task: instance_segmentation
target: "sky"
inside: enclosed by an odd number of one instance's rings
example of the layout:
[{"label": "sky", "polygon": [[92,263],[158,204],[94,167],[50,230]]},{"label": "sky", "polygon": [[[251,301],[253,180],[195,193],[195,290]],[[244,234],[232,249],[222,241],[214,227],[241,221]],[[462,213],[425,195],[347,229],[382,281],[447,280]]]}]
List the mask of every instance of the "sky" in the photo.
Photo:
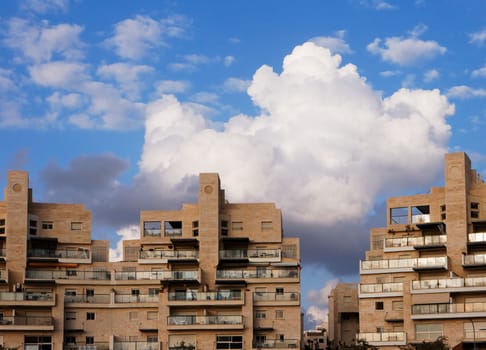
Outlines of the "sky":
[{"label": "sky", "polygon": [[283,213],[285,235],[301,237],[303,307],[306,329],[326,321],[328,293],[337,282],[358,282],[360,261],[369,245],[369,228],[385,225],[386,197],[427,192],[430,187],[442,185],[444,153],[466,151],[479,173],[486,175],[486,2],[479,0],[459,1],[407,0],[304,0],[160,1],[28,0],[2,0],[0,4],[0,185],[5,188],[8,170],[21,169],[29,171],[35,201],[84,203],[93,213],[93,238],[110,240],[112,259],[120,258],[120,239],[137,238],[139,210],[180,208],[182,203],[196,201],[199,172],[218,172],[229,202],[275,202]]}]

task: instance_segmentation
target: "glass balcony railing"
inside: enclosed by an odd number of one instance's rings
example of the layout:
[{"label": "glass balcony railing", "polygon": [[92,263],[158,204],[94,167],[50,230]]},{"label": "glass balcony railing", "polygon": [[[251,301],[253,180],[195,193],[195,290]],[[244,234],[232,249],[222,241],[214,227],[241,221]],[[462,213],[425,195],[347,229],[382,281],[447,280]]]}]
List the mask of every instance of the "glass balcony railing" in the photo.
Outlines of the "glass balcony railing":
[{"label": "glass balcony railing", "polygon": [[267,349],[267,348],[271,349],[273,348],[280,349],[295,348],[299,348],[300,344],[299,340],[295,339],[275,340],[268,339],[264,341],[263,342],[255,340],[253,342],[253,348],[259,348],[257,349],[263,348]]},{"label": "glass balcony railing", "polygon": [[168,316],[168,324],[171,325],[209,325],[207,324],[222,325],[226,324],[233,325],[239,325],[243,324],[243,317],[240,315],[230,315],[208,316],[204,316],[182,315],[178,315],[176,316]]},{"label": "glass balcony railing", "polygon": [[278,293],[272,292],[257,292],[253,293],[253,298],[255,302],[262,301],[299,301],[299,293],[295,292]]},{"label": "glass balcony railing", "polygon": [[109,350],[110,346],[108,342],[94,342],[93,344],[77,343],[64,344],[63,346],[63,350]]},{"label": "glass balcony railing", "polygon": [[268,278],[299,278],[299,272],[297,268],[293,268],[291,269],[282,269],[260,270],[217,270],[216,274],[216,278],[225,279],[245,279]]},{"label": "glass balcony railing", "polygon": [[477,243],[486,242],[486,232],[479,232],[477,233],[469,233],[468,236],[468,243]]},{"label": "glass balcony railing", "polygon": [[457,313],[486,312],[486,302],[471,302],[469,303],[442,303],[426,304],[422,304],[412,305],[412,314],[415,315],[440,314]]},{"label": "glass balcony railing", "polygon": [[356,336],[359,340],[363,340],[369,343],[395,342],[405,342],[406,340],[406,333],[404,332],[376,332],[374,333],[360,333]]},{"label": "glass balcony railing", "polygon": [[391,249],[392,248],[417,247],[437,246],[441,246],[447,244],[447,235],[425,235],[427,236],[413,237],[389,238],[385,239],[385,248]]},{"label": "glass balcony railing", "polygon": [[242,300],[242,295],[240,291],[236,292],[227,291],[208,292],[204,292],[188,291],[186,292],[169,292],[168,297],[170,301],[202,301],[233,300]]},{"label": "glass balcony railing", "polygon": [[403,292],[403,283],[401,282],[397,282],[395,283],[389,283],[365,284],[361,284],[359,285],[360,289],[360,293],[384,293]]},{"label": "glass balcony railing", "polygon": [[421,268],[432,268],[447,267],[447,257],[442,256],[440,257],[430,257],[418,258],[400,259],[378,260],[373,260],[361,261],[361,271],[372,270],[395,269],[412,268],[410,269]]},{"label": "glass balcony railing", "polygon": [[149,251],[143,250],[145,251],[140,251],[140,259],[192,259],[198,258],[199,253],[198,250],[147,250]]},{"label": "glass balcony railing", "polygon": [[54,280],[58,279],[81,280],[110,280],[112,274],[108,271],[100,271],[78,270],[39,270],[28,269],[26,272],[26,279],[39,280]]},{"label": "glass balcony railing", "polygon": [[113,350],[159,350],[160,348],[159,344],[156,342],[133,341],[115,341],[113,345]]},{"label": "glass balcony railing", "polygon": [[0,292],[0,301],[54,301],[54,292]]},{"label": "glass balcony railing", "polygon": [[221,250],[219,256],[220,254],[220,259],[261,259],[276,258],[280,258],[281,254],[281,249],[246,249],[242,250],[238,249],[231,249],[229,250]]},{"label": "glass balcony railing", "polygon": [[129,271],[115,272],[115,280],[197,280],[199,276],[199,271],[194,271]]},{"label": "glass balcony railing", "polygon": [[35,258],[54,258],[77,259],[90,259],[90,252],[88,249],[80,248],[75,248],[53,249],[45,249],[35,248],[28,250],[28,257]]},{"label": "glass balcony railing", "polygon": [[470,277],[466,278],[457,278],[441,279],[419,280],[412,281],[412,290],[438,289],[461,288],[486,287],[486,277]]},{"label": "glass balcony railing", "polygon": [[7,325],[35,326],[53,326],[53,318],[49,316],[4,316],[0,321],[0,326]]},{"label": "glass balcony railing", "polygon": [[65,295],[64,298],[65,303],[88,303],[105,304],[109,304],[111,299],[110,294],[96,294],[94,295]]},{"label": "glass balcony railing", "polygon": [[129,294],[115,294],[115,303],[155,303],[159,301],[159,296],[157,293],[156,295],[144,294],[135,295]]}]

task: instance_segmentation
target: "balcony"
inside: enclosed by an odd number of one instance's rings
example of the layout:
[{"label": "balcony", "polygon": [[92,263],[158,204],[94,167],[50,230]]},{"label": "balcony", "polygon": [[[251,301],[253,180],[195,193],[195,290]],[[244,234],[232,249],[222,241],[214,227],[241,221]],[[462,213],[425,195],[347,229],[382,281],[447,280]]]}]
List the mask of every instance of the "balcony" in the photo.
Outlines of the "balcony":
[{"label": "balcony", "polygon": [[486,267],[486,254],[475,254],[471,255],[463,255],[462,258],[462,266],[465,268],[477,268]]},{"label": "balcony", "polygon": [[263,349],[261,348],[270,349],[281,349],[296,348],[300,348],[300,341],[297,339],[288,339],[284,340],[266,340],[263,342],[258,342],[254,339],[252,347],[254,349]]},{"label": "balcony", "polygon": [[359,298],[366,298],[387,297],[392,297],[403,296],[403,282],[397,282],[393,283],[361,284],[359,286]]},{"label": "balcony", "polygon": [[207,292],[202,292],[189,291],[185,292],[168,292],[168,305],[173,306],[207,305],[244,305],[243,295],[240,291],[236,292],[227,291]]},{"label": "balcony", "polygon": [[63,346],[63,350],[109,350],[110,348],[109,343],[107,342],[94,342],[93,344],[79,343],[74,343],[64,344]]},{"label": "balcony", "polygon": [[486,317],[486,303],[482,302],[477,302],[475,303],[445,303],[423,304],[412,305],[412,313],[411,317],[413,320],[422,319],[439,319],[481,317]]},{"label": "balcony", "polygon": [[478,232],[476,233],[470,233],[468,234],[468,238],[467,245],[470,247],[482,247],[486,246],[486,232]]},{"label": "balcony", "polygon": [[189,271],[129,271],[115,272],[115,280],[156,280],[174,282],[195,282],[199,283],[200,270],[191,270]]},{"label": "balcony", "polygon": [[[114,299],[116,304],[131,304],[144,303],[142,304],[151,303],[158,303],[159,301],[159,295],[157,294],[153,295],[145,294],[134,295],[130,294],[115,294],[115,298]],[[134,307],[136,306],[135,304]]]},{"label": "balcony", "polygon": [[0,306],[55,306],[55,295],[52,291],[50,292],[0,292]]},{"label": "balcony", "polygon": [[375,346],[399,346],[406,345],[407,341],[405,332],[381,332],[379,333],[360,333],[357,335],[357,339],[366,341],[369,344]]},{"label": "balcony", "polygon": [[113,345],[113,350],[160,350],[161,348],[160,344],[157,342],[132,341],[115,341]]},{"label": "balcony", "polygon": [[196,262],[198,258],[199,254],[198,250],[193,249],[191,250],[156,250],[140,251],[140,255],[138,261],[141,264],[152,264],[185,262]]},{"label": "balcony", "polygon": [[397,272],[406,272],[432,270],[447,270],[447,256],[440,256],[438,257],[431,257],[417,258],[401,259],[379,260],[369,260],[360,262],[360,274],[373,274]]},{"label": "balcony", "polygon": [[60,282],[63,280],[111,280],[111,273],[108,271],[97,271],[75,270],[41,270],[27,269],[25,277],[26,282]]},{"label": "balcony", "polygon": [[222,330],[227,329],[244,329],[243,318],[241,315],[229,315],[207,316],[181,315],[167,317],[167,330],[186,330],[193,329],[195,330],[212,329]]},{"label": "balcony", "polygon": [[422,280],[418,280],[412,281],[411,288],[411,294],[427,293],[448,292],[467,292],[486,291],[486,277],[469,277],[467,278],[456,278],[442,279]]},{"label": "balcony", "polygon": [[110,294],[98,294],[94,295],[66,295],[64,296],[64,300],[65,304],[89,304],[93,306],[92,304],[110,304],[111,300],[111,298]]},{"label": "balcony", "polygon": [[290,305],[300,305],[300,293],[296,292],[276,293],[274,292],[254,292],[253,295],[253,299],[254,305],[265,306]]},{"label": "balcony", "polygon": [[435,249],[440,248],[445,248],[447,241],[447,235],[428,235],[417,237],[412,237],[390,238],[385,239],[384,250],[386,252],[406,251],[415,250]]},{"label": "balcony", "polygon": [[287,279],[291,282],[299,279],[299,272],[298,268],[288,268],[286,269],[275,269],[253,270],[217,270],[216,275],[217,283],[222,283],[234,281],[239,280],[239,281],[254,282],[261,282],[265,279],[269,282],[279,282],[284,281]]},{"label": "balcony", "polygon": [[221,250],[219,255],[221,260],[236,261],[244,260],[250,262],[281,262],[281,249],[231,249],[229,250]]},{"label": "balcony", "polygon": [[0,284],[4,284],[7,283],[8,279],[8,272],[5,270],[1,270],[0,268]]},{"label": "balcony", "polygon": [[57,261],[63,263],[91,263],[91,255],[89,250],[84,248],[70,247],[69,248],[49,249],[43,249],[39,248],[29,249],[27,253],[29,260],[47,261]]},{"label": "balcony", "polygon": [[54,331],[54,322],[52,317],[48,316],[4,316],[0,321],[0,331]]}]

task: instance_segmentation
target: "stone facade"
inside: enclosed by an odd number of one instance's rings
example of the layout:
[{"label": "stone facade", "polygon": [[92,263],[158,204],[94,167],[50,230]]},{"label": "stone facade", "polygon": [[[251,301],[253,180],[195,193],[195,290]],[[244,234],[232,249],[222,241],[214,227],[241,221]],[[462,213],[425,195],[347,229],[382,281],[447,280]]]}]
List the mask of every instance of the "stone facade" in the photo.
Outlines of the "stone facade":
[{"label": "stone facade", "polygon": [[370,249],[366,253],[366,259],[360,263],[360,287],[359,292],[360,332],[359,337],[381,348],[397,348],[409,344],[433,341],[442,336],[446,336],[450,346],[466,349],[480,349],[486,345],[486,185],[472,167],[470,160],[465,153],[454,153],[445,155],[445,177],[444,186],[431,188],[429,193],[387,199],[387,226],[370,230]]},{"label": "stone facade", "polygon": [[272,203],[231,204],[226,200],[217,174],[201,174],[197,204],[185,204],[179,211],[142,211],[140,215],[140,238],[123,242],[124,256],[121,262],[108,262],[109,241],[91,240],[91,214],[83,205],[38,203],[33,202],[26,171],[10,171],[4,201],[0,202],[0,344],[6,348],[21,349],[65,349],[164,350],[219,349],[300,348],[302,331],[300,297],[300,256],[298,239],[283,237],[281,213]]},{"label": "stone facade", "polygon": [[339,283],[331,291],[328,298],[329,311],[328,316],[328,337],[331,347],[334,348],[349,346],[353,345],[356,339],[356,335],[359,330],[359,311],[358,288],[358,283]]}]

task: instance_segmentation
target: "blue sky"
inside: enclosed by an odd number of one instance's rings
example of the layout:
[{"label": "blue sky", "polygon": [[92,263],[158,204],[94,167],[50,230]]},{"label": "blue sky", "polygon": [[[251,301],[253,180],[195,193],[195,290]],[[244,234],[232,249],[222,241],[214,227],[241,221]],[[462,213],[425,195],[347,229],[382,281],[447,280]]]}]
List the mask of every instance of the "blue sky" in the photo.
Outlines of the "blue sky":
[{"label": "blue sky", "polygon": [[441,185],[444,152],[466,150],[479,172],[485,174],[486,88],[486,4],[482,1],[411,1],[353,0],[331,1],[177,1],[7,0],[0,2],[0,182],[5,183],[7,169],[28,169],[36,201],[83,202],[94,212],[93,237],[111,240],[115,256],[119,239],[135,237],[139,209],[178,209],[183,201],[195,201],[195,185],[199,171],[219,172],[229,201],[274,201],[283,211],[286,234],[302,238],[304,304],[307,328],[325,319],[328,291],[338,281],[358,281],[358,263],[368,245],[368,228],[384,224],[384,197],[425,191],[432,185]]}]

